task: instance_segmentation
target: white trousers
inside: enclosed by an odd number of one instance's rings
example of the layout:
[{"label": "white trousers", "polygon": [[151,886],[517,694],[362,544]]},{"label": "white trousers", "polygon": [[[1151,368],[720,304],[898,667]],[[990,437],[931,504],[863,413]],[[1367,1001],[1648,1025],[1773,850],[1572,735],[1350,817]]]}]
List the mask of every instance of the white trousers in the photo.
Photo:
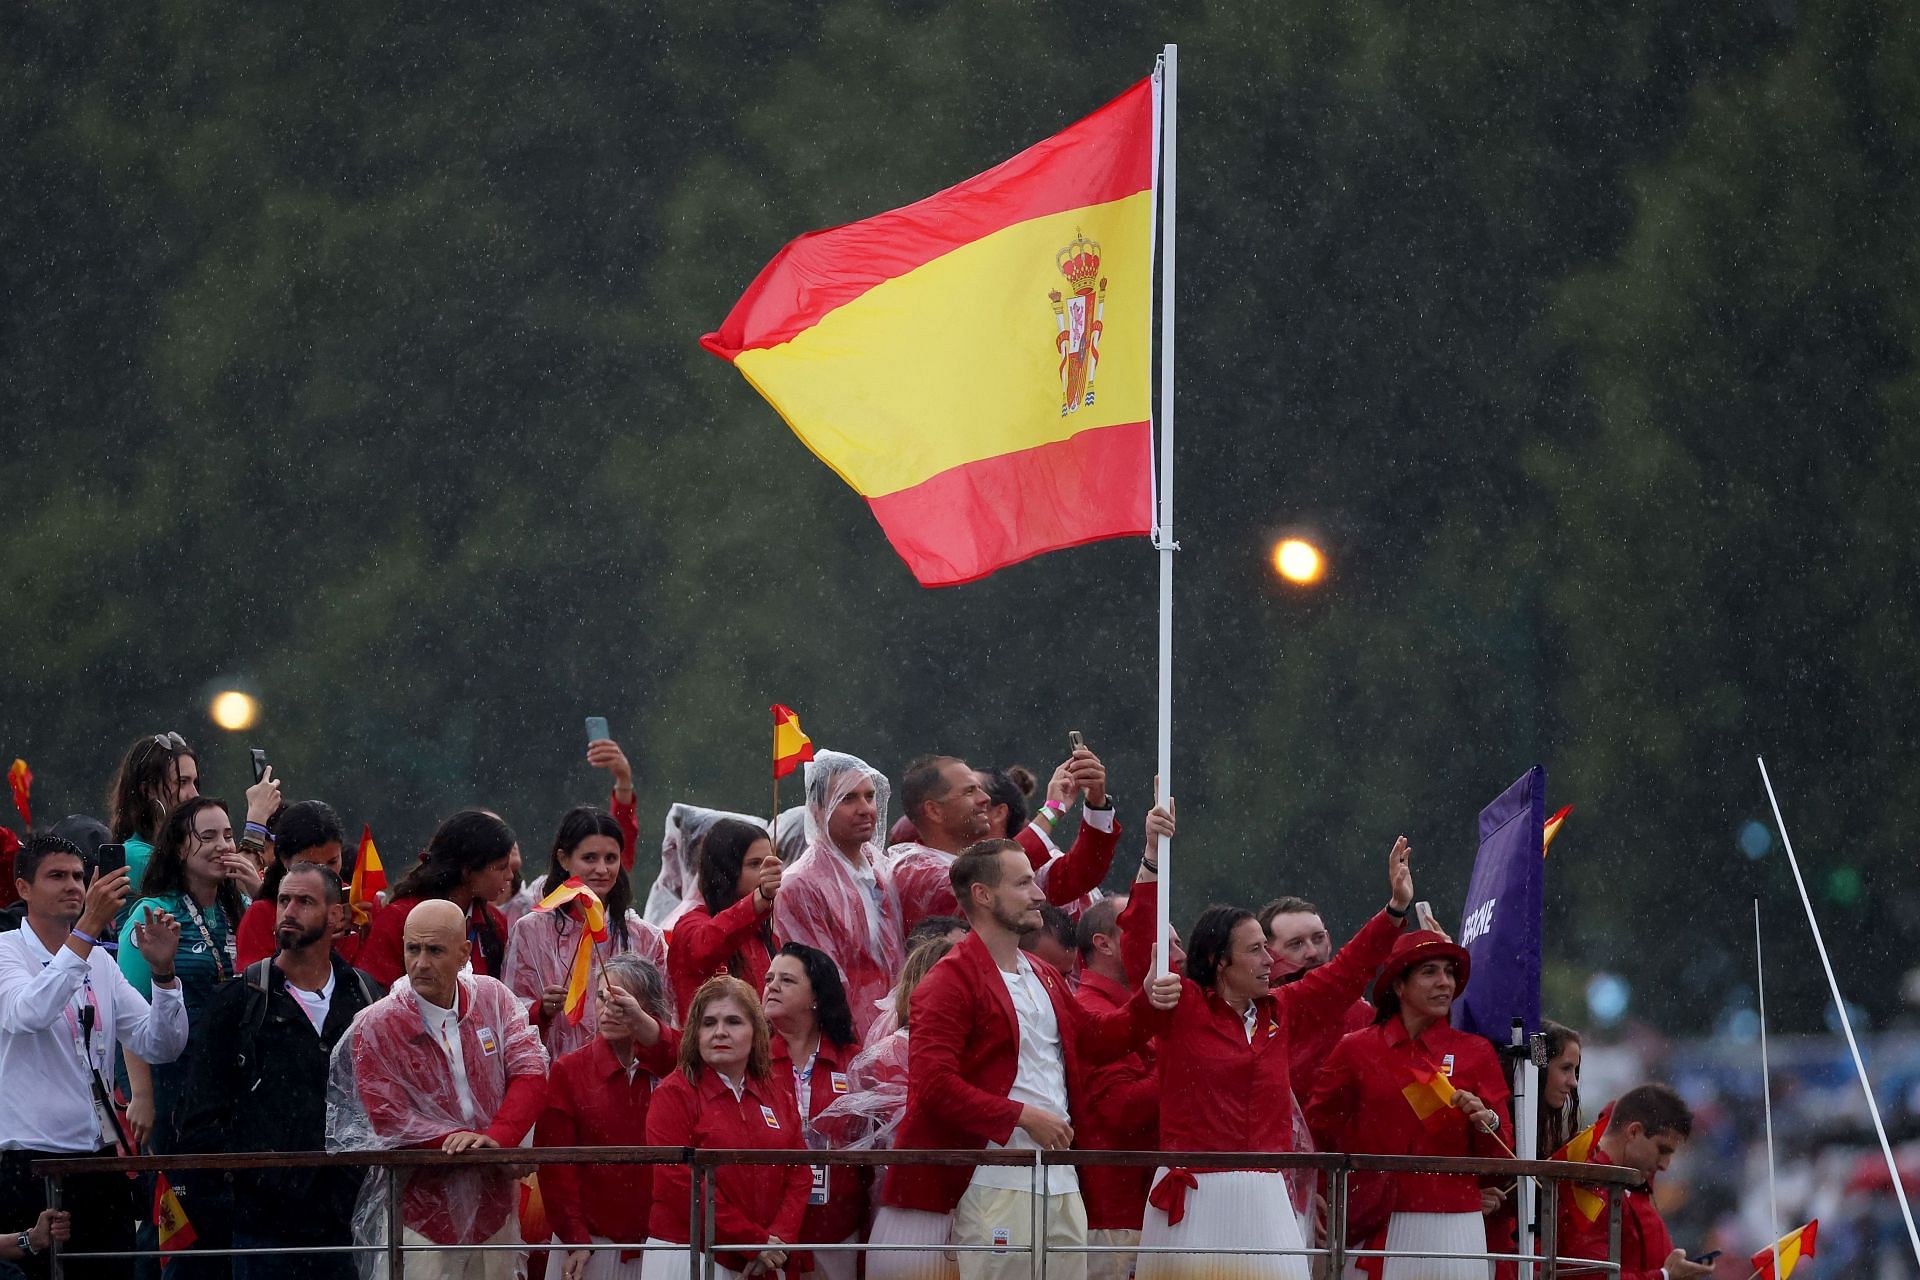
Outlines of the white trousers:
[{"label": "white trousers", "polygon": [[[512,1250],[475,1251],[440,1245],[423,1235],[403,1226],[402,1241],[405,1246],[425,1246],[431,1251],[407,1252],[404,1256],[404,1273],[409,1280],[511,1280],[522,1251]],[[502,1227],[483,1244],[519,1244],[519,1221],[510,1214]],[[379,1264],[380,1273],[385,1273],[384,1257]]]},{"label": "white trousers", "polygon": [[[955,1209],[952,1239],[955,1244],[994,1245],[994,1252],[958,1252],[957,1263],[960,1280],[1029,1280],[1038,1273],[1027,1249],[1033,1238],[1035,1198],[1029,1191],[974,1185],[968,1187]],[[1045,1215],[1046,1245],[1050,1248],[1080,1248],[1087,1243],[1086,1213],[1081,1195],[1077,1192],[1046,1197]],[[1087,1280],[1087,1255],[1083,1253],[1050,1253],[1046,1261],[1046,1280]]]},{"label": "white trousers", "polygon": [[[1087,1280],[1134,1280],[1136,1255],[1131,1251],[1125,1252],[1087,1254]],[[1142,1234],[1139,1230],[1119,1229],[1090,1229],[1088,1233],[1088,1245],[1112,1247],[1129,1250],[1137,1249]]]}]

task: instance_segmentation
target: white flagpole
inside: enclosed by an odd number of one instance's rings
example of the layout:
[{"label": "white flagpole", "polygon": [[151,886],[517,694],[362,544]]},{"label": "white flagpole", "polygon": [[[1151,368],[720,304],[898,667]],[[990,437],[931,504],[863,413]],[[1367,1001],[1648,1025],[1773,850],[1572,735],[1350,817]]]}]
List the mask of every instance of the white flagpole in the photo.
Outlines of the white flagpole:
[{"label": "white flagpole", "polygon": [[1897,1164],[1884,1127],[1844,1001],[1841,995],[1824,941],[1763,760],[1757,757],[1762,777],[1790,865],[1816,944],[1842,1026],[1900,1208],[1916,1261],[1920,1263],[1920,1238]]},{"label": "white flagpole", "polygon": [[1774,1277],[1780,1276],[1779,1242],[1780,1238],[1770,1090],[1770,1067],[1768,1047],[1759,899],[1754,899],[1754,916],[1756,951],[1756,976],[1758,990],[1767,1163],[1769,1198],[1769,1224]]},{"label": "white flagpole", "polygon": [[[1160,461],[1158,473],[1155,543],[1160,559],[1157,762],[1161,802],[1171,807],[1174,786],[1171,757],[1173,602],[1174,557],[1178,547],[1173,535],[1175,309],[1177,44],[1164,47],[1161,72],[1161,203],[1162,207]],[[1170,970],[1171,839],[1162,842],[1159,852],[1155,973],[1163,975]]]}]

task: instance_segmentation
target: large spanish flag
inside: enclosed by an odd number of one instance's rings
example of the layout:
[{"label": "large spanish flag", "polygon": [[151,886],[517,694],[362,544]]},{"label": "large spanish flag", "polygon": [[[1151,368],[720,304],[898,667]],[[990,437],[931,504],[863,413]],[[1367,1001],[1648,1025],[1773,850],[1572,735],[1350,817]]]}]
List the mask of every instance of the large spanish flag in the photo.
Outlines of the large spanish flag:
[{"label": "large spanish flag", "polygon": [[986,172],[904,208],[793,240],[761,271],[704,347],[734,364],[812,451],[868,501],[887,536],[923,586],[959,584],[1043,552],[1106,538],[1150,533],[1152,524],[1150,385],[1155,119],[1153,83],[1145,79],[1098,111]]}]

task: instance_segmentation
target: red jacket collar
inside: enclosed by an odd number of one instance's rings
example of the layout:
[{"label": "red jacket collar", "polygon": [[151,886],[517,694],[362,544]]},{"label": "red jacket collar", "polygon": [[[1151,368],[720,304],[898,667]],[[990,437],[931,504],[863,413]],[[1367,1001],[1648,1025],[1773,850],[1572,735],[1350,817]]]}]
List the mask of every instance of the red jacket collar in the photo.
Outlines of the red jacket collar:
[{"label": "red jacket collar", "polygon": [[1131,999],[1131,988],[1109,976],[1083,967],[1081,971],[1080,987],[1084,990],[1092,990],[1116,1004],[1124,1005]]},{"label": "red jacket collar", "polygon": [[[842,1071],[859,1048],[858,1043],[843,1048],[835,1045],[822,1036],[817,1049],[817,1065]],[[771,1056],[775,1062],[791,1063],[790,1051],[783,1037],[776,1032],[770,1037]]]},{"label": "red jacket collar", "polygon": [[[1381,1024],[1386,1044],[1392,1048],[1416,1038],[1410,1036],[1401,1017],[1396,1014]],[[1450,1020],[1443,1019],[1429,1025],[1418,1038],[1424,1042],[1430,1034],[1438,1028],[1444,1027],[1451,1031]]]},{"label": "red jacket collar", "polygon": [[[702,1066],[695,1088],[702,1098],[708,1100],[730,1099],[734,1096],[730,1088],[718,1072]],[[766,1082],[758,1080],[749,1075],[743,1080],[742,1099],[751,1096],[764,1107],[771,1099],[766,1088]]]}]

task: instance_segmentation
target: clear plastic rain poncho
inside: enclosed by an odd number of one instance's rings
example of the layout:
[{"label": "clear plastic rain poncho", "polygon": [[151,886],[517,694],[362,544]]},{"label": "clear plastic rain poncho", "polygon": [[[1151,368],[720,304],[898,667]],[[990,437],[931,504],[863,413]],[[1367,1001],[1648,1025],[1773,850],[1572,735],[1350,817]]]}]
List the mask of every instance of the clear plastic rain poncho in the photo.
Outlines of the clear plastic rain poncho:
[{"label": "clear plastic rain poncho", "polygon": [[[389,994],[360,1012],[333,1052],[327,1095],[327,1151],[384,1151],[433,1145],[455,1131],[484,1131],[499,1112],[513,1077],[546,1075],[547,1055],[519,1000],[497,980],[462,974],[460,1032],[464,1069],[474,1111],[467,1115],[453,1082],[448,1055],[427,1026],[407,977],[398,978]],[[403,1177],[402,1218],[406,1227],[442,1245],[486,1241],[515,1215],[518,1185],[511,1169],[450,1165],[370,1171],[353,1214],[355,1244],[387,1244],[387,1176]],[[363,1276],[385,1266],[382,1255],[362,1254]]]},{"label": "clear plastic rain poncho", "polygon": [[805,850],[807,842],[806,825],[806,810],[804,804],[790,807],[781,811],[775,827],[774,843],[776,851],[783,864],[790,866],[796,863]]},{"label": "clear plastic rain poncho", "polygon": [[[533,911],[513,922],[500,978],[521,999],[532,1016],[546,987],[566,988],[583,926],[575,908],[546,912]],[[599,1003],[597,975],[590,981],[579,1021],[571,1023],[562,1012],[545,1022],[542,1035],[551,1060],[589,1044],[596,1034]],[[629,910],[626,914],[624,943],[611,933],[608,942],[595,944],[593,962],[596,975],[601,961],[624,950],[653,963],[665,978],[667,945],[660,930]]]},{"label": "clear plastic rain poncho", "polygon": [[908,1066],[908,1032],[901,1029],[874,1041],[855,1056],[847,1068],[849,1090],[812,1118],[812,1125],[835,1150],[889,1149],[903,1117],[907,1098]]},{"label": "clear plastic rain poncho", "polygon": [[661,849],[661,868],[649,893],[644,913],[645,921],[670,932],[671,922],[690,905],[700,902],[697,870],[699,853],[706,834],[721,818],[736,818],[765,830],[768,824],[764,818],[676,802],[670,808],[666,818]]},{"label": "clear plastic rain poncho", "polygon": [[[904,933],[900,903],[889,874],[881,865],[890,789],[885,777],[855,756],[822,749],[806,766],[806,851],[783,875],[773,912],[776,935],[813,947],[829,955],[840,969],[856,1031],[863,1040],[879,1012],[877,1004],[892,987],[904,959]],[[853,864],[828,838],[828,817],[852,791],[868,781],[874,786],[877,817],[874,833],[859,851],[870,876],[857,875]]]}]

